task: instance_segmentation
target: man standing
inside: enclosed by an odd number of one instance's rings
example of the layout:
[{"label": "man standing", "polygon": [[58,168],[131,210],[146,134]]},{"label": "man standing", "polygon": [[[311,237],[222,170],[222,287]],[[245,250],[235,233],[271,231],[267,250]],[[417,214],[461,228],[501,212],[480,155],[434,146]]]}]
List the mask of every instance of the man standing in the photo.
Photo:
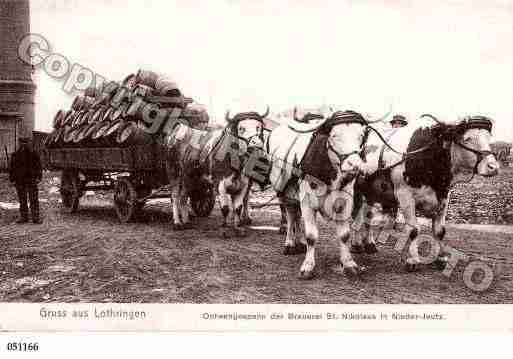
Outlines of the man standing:
[{"label": "man standing", "polygon": [[39,156],[29,145],[30,138],[19,138],[20,147],[11,157],[9,174],[11,182],[15,185],[20,205],[20,210],[21,218],[15,223],[24,223],[28,222],[28,217],[27,194],[29,198],[31,214],[33,223],[39,224],[42,223],[39,216],[38,185],[42,178],[42,168]]},{"label": "man standing", "polygon": [[393,129],[394,128],[398,128],[406,126],[408,123],[408,122],[404,116],[397,114],[399,115],[394,115],[390,123]]}]

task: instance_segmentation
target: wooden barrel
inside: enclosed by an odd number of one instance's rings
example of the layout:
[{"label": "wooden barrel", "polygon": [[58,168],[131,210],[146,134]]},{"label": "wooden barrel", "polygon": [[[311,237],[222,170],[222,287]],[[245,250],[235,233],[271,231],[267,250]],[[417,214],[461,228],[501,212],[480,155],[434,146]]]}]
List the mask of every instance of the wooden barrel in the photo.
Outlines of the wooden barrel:
[{"label": "wooden barrel", "polygon": [[88,120],[88,122],[89,124],[98,122],[103,119],[104,112],[106,111],[108,107],[104,106],[97,108],[93,113]]},{"label": "wooden barrel", "polygon": [[88,124],[92,122],[92,119],[95,114],[97,110],[98,109],[90,109],[83,118],[81,122],[81,124],[82,126],[86,124]]},{"label": "wooden barrel", "polygon": [[95,97],[83,96],[80,95],[76,97],[75,98],[72,104],[72,109],[76,111],[85,110],[83,109],[88,109],[94,105],[96,101]]},{"label": "wooden barrel", "polygon": [[91,111],[93,110],[82,110],[80,116],[77,116],[76,120],[75,121],[75,127],[77,127],[81,126],[88,121],[88,120],[91,115]]},{"label": "wooden barrel", "polygon": [[75,117],[79,112],[77,111],[67,111],[62,122],[62,126],[61,127],[69,125],[72,123]]},{"label": "wooden barrel", "polygon": [[99,92],[96,87],[92,86],[89,86],[84,92],[84,96],[89,97],[96,97],[96,93],[97,91]]},{"label": "wooden barrel", "polygon": [[92,104],[92,108],[96,109],[97,108],[103,106],[108,105],[109,102],[111,98],[112,97],[108,94],[102,94],[97,98],[96,98],[94,103]]},{"label": "wooden barrel", "polygon": [[61,108],[55,115],[53,121],[53,128],[56,129],[61,127],[62,126],[62,122],[64,118],[65,114],[65,113]]},{"label": "wooden barrel", "polygon": [[136,75],[132,74],[130,74],[123,80],[121,86],[129,89],[133,89],[137,83],[137,79]]},{"label": "wooden barrel", "polygon": [[118,119],[118,120],[113,121],[109,127],[105,130],[102,136],[104,138],[110,137],[114,134],[123,126],[124,126],[126,121],[122,119]]},{"label": "wooden barrel", "polygon": [[152,136],[146,132],[141,128],[134,122],[126,122],[124,126],[119,129],[116,137],[116,141],[118,145],[123,146],[140,145],[144,144],[148,144],[152,142]]},{"label": "wooden barrel", "polygon": [[123,115],[125,111],[125,110],[128,106],[128,104],[124,104],[113,110],[112,114],[110,116],[110,121],[113,122],[119,120]]},{"label": "wooden barrel", "polygon": [[64,130],[64,128],[62,127],[54,131],[47,147],[52,148],[58,147],[62,138],[62,134]]},{"label": "wooden barrel", "polygon": [[114,108],[110,107],[108,107],[103,114],[101,121],[110,121],[113,111],[114,113]]},{"label": "wooden barrel", "polygon": [[103,139],[101,139],[105,146],[116,146],[116,139],[118,130],[125,125],[126,121],[122,119],[120,119],[111,123],[109,127],[103,131],[102,138]]},{"label": "wooden barrel", "polygon": [[86,96],[83,101],[83,109],[86,110],[87,110],[93,107],[93,106],[96,102],[96,98],[92,97]]},{"label": "wooden barrel", "polygon": [[181,93],[176,83],[170,79],[163,77],[159,77],[156,82],[155,87],[155,91],[158,95],[172,97],[177,97],[181,96]]},{"label": "wooden barrel", "polygon": [[103,125],[102,122],[94,122],[96,123],[91,123],[87,125],[87,129],[85,130],[84,131],[83,139],[86,140],[92,140],[92,135]]},{"label": "wooden barrel", "polygon": [[58,128],[56,129],[55,129],[50,133],[46,137],[44,140],[43,145],[46,149],[47,148],[51,147],[53,141],[54,135],[55,137],[57,130],[58,132]]},{"label": "wooden barrel", "polygon": [[133,93],[132,94],[132,98],[139,97],[145,98],[150,95],[152,95],[153,89],[154,88],[141,84],[137,84],[134,89]]},{"label": "wooden barrel", "polygon": [[104,131],[109,128],[111,124],[110,122],[104,121],[105,122],[101,122],[95,126],[93,130],[90,130],[91,134],[88,138],[88,140],[90,140],[91,145],[96,146],[104,146],[109,144],[104,140],[103,135]]},{"label": "wooden barrel", "polygon": [[88,117],[89,118],[91,114],[91,110],[87,111],[83,111],[80,116],[78,116],[74,122],[74,127],[79,127],[81,126],[88,121]]},{"label": "wooden barrel", "polygon": [[73,132],[72,141],[75,144],[79,144],[84,138],[84,131],[87,130],[88,124],[86,123],[84,123],[81,125]]},{"label": "wooden barrel", "polygon": [[62,140],[61,140],[64,145],[69,144],[72,140],[72,138],[74,130],[70,125],[66,125],[63,129],[62,138]]},{"label": "wooden barrel", "polygon": [[72,104],[72,109],[76,111],[80,111],[82,109],[84,98],[84,96],[79,95],[77,96],[76,96]]},{"label": "wooden barrel", "polygon": [[68,125],[69,125],[73,128],[79,127],[78,126],[82,118],[86,113],[86,111],[81,110],[83,111],[79,111],[75,112],[72,116],[70,116],[69,120],[67,120],[65,124]]},{"label": "wooden barrel", "polygon": [[92,124],[91,124],[84,135],[84,141],[86,141],[89,145],[94,146],[99,146],[103,145],[101,138],[102,128],[105,128],[108,124],[108,122],[100,122]]},{"label": "wooden barrel", "polygon": [[128,106],[124,114],[125,117],[134,118],[134,119],[138,119],[142,118],[142,113],[141,115],[142,109],[145,104],[137,101],[134,101]]},{"label": "wooden barrel", "polygon": [[86,133],[89,128],[91,124],[85,124],[82,128],[76,135],[74,139],[77,144],[78,142],[78,146],[81,147],[87,147],[89,146],[89,142],[87,138],[86,137]]},{"label": "wooden barrel", "polygon": [[151,88],[155,88],[156,82],[160,75],[152,71],[144,70],[141,69],[137,72],[136,77],[136,83],[151,87]]},{"label": "wooden barrel", "polygon": [[71,120],[72,115],[74,115],[75,111],[71,110],[67,110],[69,111],[64,112],[64,116],[61,123],[61,127],[64,126],[70,122]]},{"label": "wooden barrel", "polygon": [[[149,105],[145,103],[141,104],[134,101],[127,109],[124,114],[126,118],[130,120],[135,122],[143,120],[144,115],[149,116],[150,119],[154,119],[158,117],[161,107],[157,104],[152,104],[152,107],[146,108],[144,107]],[[145,113],[143,112],[148,111]]]},{"label": "wooden barrel", "polygon": [[91,137],[93,140],[97,140],[103,137],[103,133],[111,126],[111,123],[107,121],[103,121],[96,127],[96,131],[92,133]]}]

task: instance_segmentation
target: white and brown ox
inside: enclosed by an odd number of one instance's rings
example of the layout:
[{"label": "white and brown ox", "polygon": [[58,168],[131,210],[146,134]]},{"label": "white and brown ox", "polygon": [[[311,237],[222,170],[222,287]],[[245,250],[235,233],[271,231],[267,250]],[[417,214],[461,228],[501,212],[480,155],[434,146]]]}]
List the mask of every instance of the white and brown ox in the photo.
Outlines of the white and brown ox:
[{"label": "white and brown ox", "polygon": [[299,243],[298,234],[301,218],[303,219],[306,245],[306,255],[300,269],[300,277],[306,279],[313,278],[315,266],[315,245],[319,238],[319,231],[316,218],[318,212],[336,223],[336,236],[340,243],[340,262],[349,274],[358,274],[363,267],[358,266],[352,257],[349,248],[351,214],[353,206],[353,186],[356,175],[361,172],[366,173],[366,165],[359,156],[367,134],[368,121],[361,115],[352,111],[336,112],[326,119],[321,113],[310,113],[305,116],[317,121],[303,121],[303,125],[296,121],[277,127],[271,134],[269,140],[269,152],[272,164],[270,180],[286,212],[287,222],[287,230],[284,254],[295,254],[304,252],[304,244]]},{"label": "white and brown ox", "polygon": [[217,188],[223,216],[223,226],[227,226],[228,215],[232,212],[235,222],[235,229],[238,235],[243,233],[241,216],[244,198],[249,190],[250,179],[242,173],[245,163],[249,157],[248,153],[255,149],[263,150],[263,126],[262,121],[269,113],[269,107],[265,114],[261,115],[255,112],[248,112],[240,113],[230,119],[228,111],[226,115],[227,124],[225,128],[207,131],[195,129],[181,123],[175,126],[167,136],[165,141],[168,153],[166,168],[171,190],[174,226],[178,229],[189,227],[188,192],[195,181],[207,180]]},{"label": "white and brown ox", "polygon": [[[452,184],[470,172],[474,175],[493,176],[499,172],[499,164],[491,150],[490,146],[492,123],[489,118],[480,116],[469,117],[452,124],[442,122],[431,115],[420,116],[436,121],[427,126],[408,126],[398,129],[387,139],[375,134],[369,136],[364,157],[372,173],[368,176],[359,178],[355,186],[355,208],[353,214],[355,218],[360,215],[365,202],[371,209],[376,204],[380,204],[389,221],[395,220],[398,209],[404,214],[406,235],[412,242],[409,248],[406,266],[408,271],[416,270],[421,262],[415,238],[418,234],[416,211],[427,217],[432,219],[432,230],[434,238],[438,241],[442,241],[445,234],[445,223],[449,191]],[[376,253],[375,239],[367,224],[364,233],[364,248],[367,253]],[[437,256],[435,263],[439,269],[444,269],[448,259],[448,254],[442,250]],[[358,239],[353,245],[354,252],[361,252],[362,246]],[[372,221],[373,211],[368,211],[368,220]]]}]

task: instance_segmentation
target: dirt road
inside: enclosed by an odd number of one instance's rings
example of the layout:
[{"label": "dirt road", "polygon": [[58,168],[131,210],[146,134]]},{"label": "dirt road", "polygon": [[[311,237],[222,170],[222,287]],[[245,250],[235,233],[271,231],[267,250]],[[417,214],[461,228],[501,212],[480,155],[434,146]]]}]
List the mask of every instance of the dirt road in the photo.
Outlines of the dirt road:
[{"label": "dirt road", "polygon": [[[322,225],[322,238],[317,253],[317,276],[311,281],[299,280],[298,273],[303,256],[282,256],[283,236],[274,231],[250,231],[247,237],[224,239],[218,229],[221,214],[216,209],[209,219],[195,219],[195,229],[178,232],[171,230],[169,205],[158,203],[145,207],[146,218],[142,222],[130,224],[119,224],[110,203],[93,198],[82,202],[80,211],[74,215],[62,214],[58,208],[57,197],[53,195],[42,205],[45,218],[44,225],[15,225],[16,210],[2,210],[0,234],[0,301],[62,302],[241,303],[513,303],[513,235],[449,229],[447,236],[449,244],[476,259],[483,260],[500,271],[491,287],[485,292],[477,293],[467,288],[462,280],[463,264],[458,266],[451,277],[447,278],[433,268],[427,266],[419,273],[406,273],[400,259],[400,255],[393,250],[393,242],[380,246],[379,253],[373,256],[362,255],[357,259],[369,269],[360,279],[350,279],[340,273],[338,265],[338,246],[334,238],[332,225]],[[276,226],[280,216],[274,207],[253,211],[254,224],[261,226]]]}]

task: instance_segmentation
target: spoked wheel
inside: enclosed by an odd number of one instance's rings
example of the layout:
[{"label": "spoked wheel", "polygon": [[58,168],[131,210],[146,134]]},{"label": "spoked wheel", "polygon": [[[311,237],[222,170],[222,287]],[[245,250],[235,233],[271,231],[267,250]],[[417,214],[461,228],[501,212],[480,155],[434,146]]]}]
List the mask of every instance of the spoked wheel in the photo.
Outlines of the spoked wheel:
[{"label": "spoked wheel", "polygon": [[66,170],[62,172],[61,181],[61,186],[60,190],[62,202],[62,207],[65,212],[70,214],[76,212],[78,208],[80,198],[82,194],[79,181],[78,174],[76,171]]},{"label": "spoked wheel", "polygon": [[196,186],[192,192],[191,190],[190,196],[191,202],[191,206],[195,215],[199,217],[205,217],[209,216],[212,211],[214,207],[216,198],[214,188],[212,184],[205,180],[203,180],[200,186]]},{"label": "spoked wheel", "polygon": [[121,223],[126,223],[132,221],[137,211],[138,202],[137,201],[137,193],[133,185],[127,178],[122,178],[116,181],[114,192],[114,203],[117,215]]}]

